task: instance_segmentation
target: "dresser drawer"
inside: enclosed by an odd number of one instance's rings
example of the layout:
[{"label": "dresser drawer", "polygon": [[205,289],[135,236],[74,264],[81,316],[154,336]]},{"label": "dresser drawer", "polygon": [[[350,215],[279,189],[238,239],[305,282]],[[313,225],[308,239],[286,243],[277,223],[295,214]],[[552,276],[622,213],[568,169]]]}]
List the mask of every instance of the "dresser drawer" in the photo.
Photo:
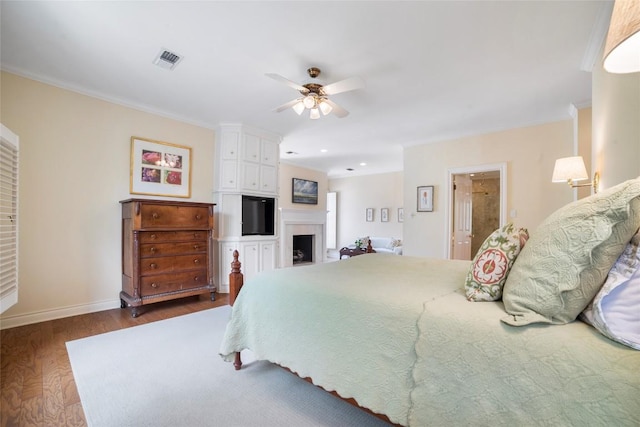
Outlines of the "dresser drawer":
[{"label": "dresser drawer", "polygon": [[149,275],[166,273],[201,268],[207,268],[208,262],[208,258],[206,253],[201,254],[174,256],[145,258],[140,260],[140,271],[142,275]]},{"label": "dresser drawer", "polygon": [[209,208],[205,206],[192,206],[170,205],[150,204],[142,204],[140,211],[141,228],[209,228]]},{"label": "dresser drawer", "polygon": [[140,244],[140,256],[143,258],[158,256],[164,256],[207,252],[207,241],[193,241],[191,242],[165,243],[158,243]]},{"label": "dresser drawer", "polygon": [[208,231],[163,231],[161,232],[139,232],[139,239],[140,243],[167,242],[185,241],[206,240],[208,236]]},{"label": "dresser drawer", "polygon": [[171,292],[195,288],[202,287],[207,285],[207,269],[201,269],[188,272],[142,277],[141,282],[141,287],[140,291],[142,297]]}]

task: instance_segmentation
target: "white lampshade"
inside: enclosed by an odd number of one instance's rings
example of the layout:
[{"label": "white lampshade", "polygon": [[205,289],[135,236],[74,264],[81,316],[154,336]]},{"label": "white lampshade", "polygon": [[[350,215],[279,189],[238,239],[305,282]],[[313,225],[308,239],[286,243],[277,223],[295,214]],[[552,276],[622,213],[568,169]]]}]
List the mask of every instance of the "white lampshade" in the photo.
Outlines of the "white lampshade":
[{"label": "white lampshade", "polygon": [[611,73],[631,73],[640,71],[640,0],[615,0],[604,52],[604,69]]},{"label": "white lampshade", "polygon": [[305,109],[305,107],[302,101],[298,101],[297,103],[292,106],[293,110],[300,116]]},{"label": "white lampshade", "polygon": [[304,97],[302,102],[306,108],[311,109],[316,107],[316,100],[314,96],[312,95],[308,95]]},{"label": "white lampshade", "polygon": [[310,111],[310,119],[316,119],[320,118],[320,113],[318,109],[319,108],[312,108]]},{"label": "white lampshade", "polygon": [[556,160],[552,178],[552,182],[561,182],[585,180],[589,178],[582,156],[574,156],[572,157],[560,158]]},{"label": "white lampshade", "polygon": [[331,105],[324,100],[323,100],[319,103],[319,107],[323,115],[329,115],[332,110],[333,109]]}]

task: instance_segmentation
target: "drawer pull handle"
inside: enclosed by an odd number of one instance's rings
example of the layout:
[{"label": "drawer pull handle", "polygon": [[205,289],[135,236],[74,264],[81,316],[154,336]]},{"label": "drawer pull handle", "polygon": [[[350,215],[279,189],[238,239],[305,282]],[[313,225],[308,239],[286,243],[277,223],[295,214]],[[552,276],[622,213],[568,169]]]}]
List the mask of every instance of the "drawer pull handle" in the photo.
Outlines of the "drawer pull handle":
[{"label": "drawer pull handle", "polygon": [[158,288],[158,285],[156,283],[152,283],[151,286],[153,288]]},{"label": "drawer pull handle", "polygon": [[198,220],[202,219],[202,216],[199,214],[198,214],[194,217]]},{"label": "drawer pull handle", "polygon": [[159,215],[155,212],[152,214],[152,218],[154,219],[158,219]]},{"label": "drawer pull handle", "polygon": [[156,269],[157,268],[157,264],[156,263],[152,263],[148,266],[152,269]]},{"label": "drawer pull handle", "polygon": [[150,237],[152,239],[156,239],[157,237],[157,235],[153,234],[151,234]]},{"label": "drawer pull handle", "polygon": [[195,276],[193,280],[196,282],[200,280],[199,276]]},{"label": "drawer pull handle", "polygon": [[195,239],[199,238],[200,237],[199,233],[194,233],[193,235]]},{"label": "drawer pull handle", "polygon": [[197,245],[195,245],[193,246],[194,250],[198,250],[199,248],[199,246]]},{"label": "drawer pull handle", "polygon": [[151,253],[155,253],[156,252],[156,248],[155,247],[151,247],[150,250]]},{"label": "drawer pull handle", "polygon": [[194,264],[198,264],[201,262],[197,259],[194,259]]}]

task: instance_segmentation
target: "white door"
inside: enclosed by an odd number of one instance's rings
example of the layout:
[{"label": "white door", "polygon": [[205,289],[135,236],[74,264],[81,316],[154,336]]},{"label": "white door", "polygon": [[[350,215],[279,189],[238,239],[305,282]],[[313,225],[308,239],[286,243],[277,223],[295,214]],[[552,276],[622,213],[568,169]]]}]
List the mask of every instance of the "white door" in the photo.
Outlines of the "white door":
[{"label": "white door", "polygon": [[452,258],[462,260],[471,260],[472,226],[472,182],[469,175],[455,175],[454,202],[454,207],[453,248],[453,253]]},{"label": "white door", "polygon": [[17,135],[0,123],[0,314],[17,303],[18,299],[18,165],[19,139]]}]

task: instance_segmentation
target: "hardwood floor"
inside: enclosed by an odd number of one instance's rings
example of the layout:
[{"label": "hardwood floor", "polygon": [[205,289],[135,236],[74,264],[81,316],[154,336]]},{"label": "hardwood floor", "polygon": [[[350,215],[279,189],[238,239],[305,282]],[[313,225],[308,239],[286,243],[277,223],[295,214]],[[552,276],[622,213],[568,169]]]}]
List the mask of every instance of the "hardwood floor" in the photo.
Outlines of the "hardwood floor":
[{"label": "hardwood floor", "polygon": [[130,309],[115,309],[12,328],[0,331],[0,419],[2,427],[17,426],[86,426],[86,422],[73,376],[65,344],[68,341],[191,313],[228,304],[228,294],[216,294],[215,302],[205,295],[143,306],[140,315],[136,318],[131,318]]}]

